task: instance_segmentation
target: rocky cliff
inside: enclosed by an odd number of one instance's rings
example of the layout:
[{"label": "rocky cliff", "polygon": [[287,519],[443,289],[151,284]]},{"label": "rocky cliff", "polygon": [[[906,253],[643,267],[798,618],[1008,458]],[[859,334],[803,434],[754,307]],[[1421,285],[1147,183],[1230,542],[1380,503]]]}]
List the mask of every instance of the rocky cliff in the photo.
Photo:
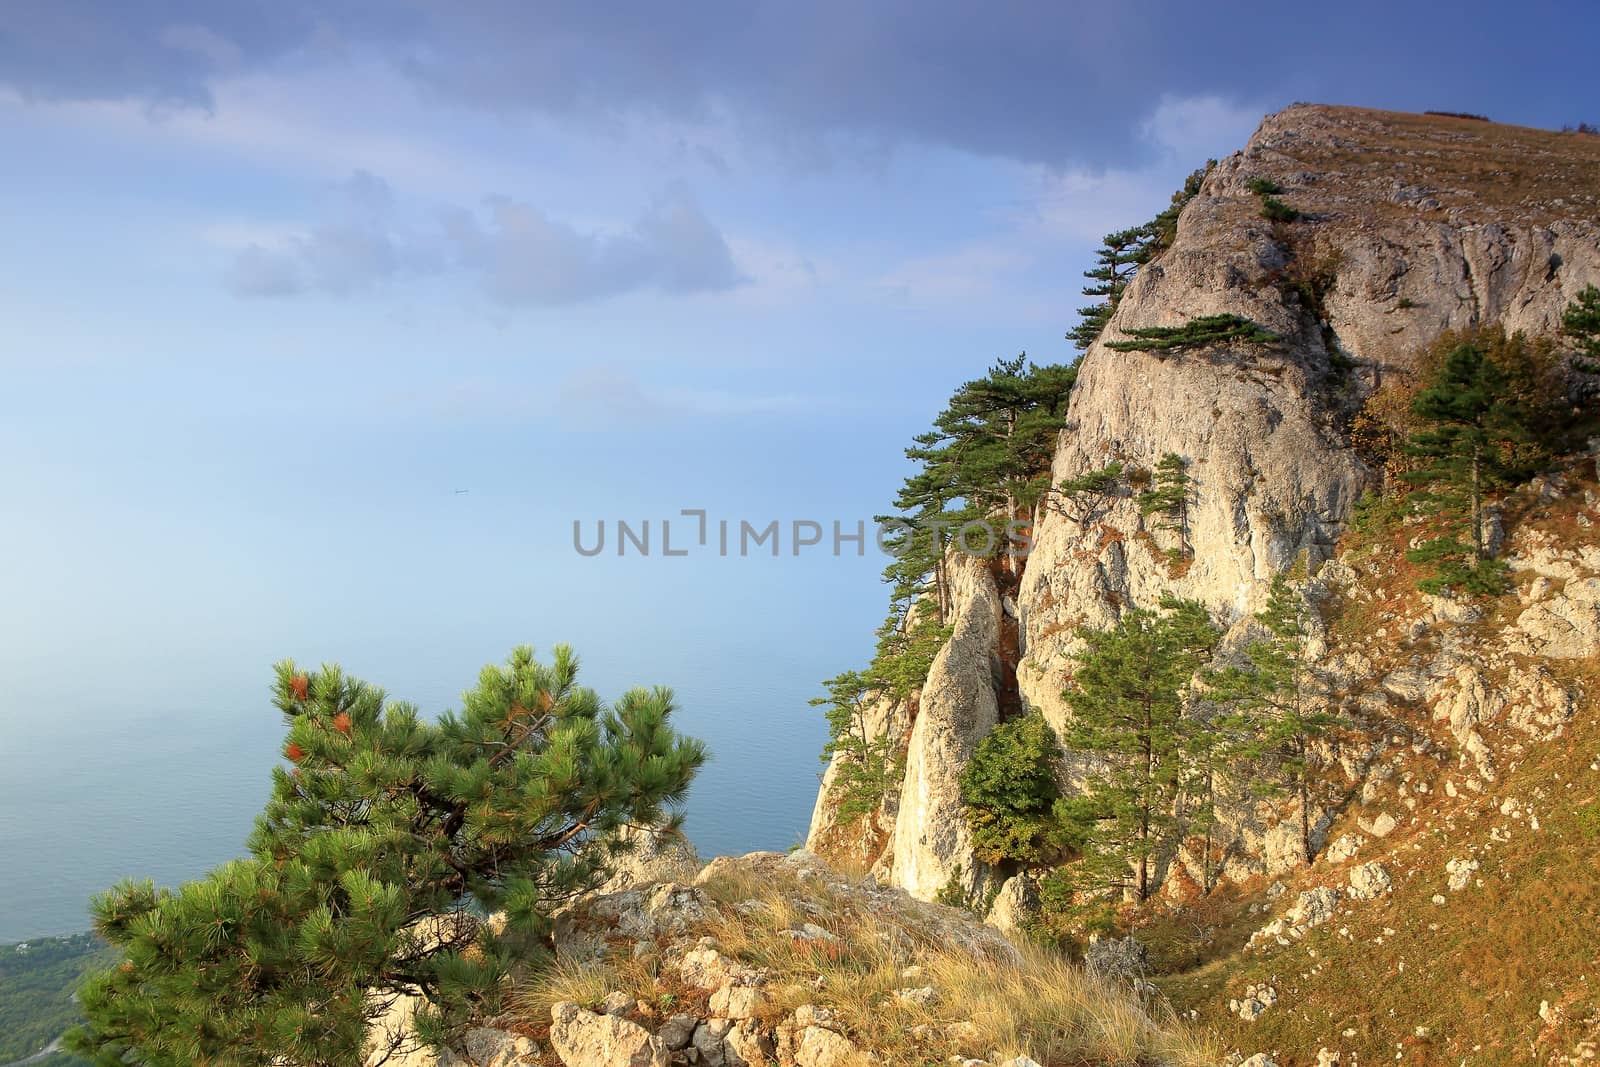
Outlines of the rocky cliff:
[{"label": "rocky cliff", "polygon": [[[1562,309],[1600,274],[1600,140],[1464,120],[1301,105],[1268,117],[1242,151],[1218,163],[1181,216],[1174,244],[1135,278],[1102,338],[1086,353],[1052,474],[1057,482],[1117,460],[1149,469],[1168,451],[1186,459],[1195,490],[1189,533],[1193,561],[1181,576],[1152,547],[1169,547],[1161,538],[1138,538],[1144,525],[1131,499],[1119,499],[1086,523],[1052,510],[1042,517],[1019,597],[1027,651],[1018,677],[1025,696],[1059,724],[1063,657],[1075,625],[1107,625],[1124,605],[1154,605],[1165,593],[1199,600],[1231,620],[1254,608],[1272,574],[1304,553],[1313,569],[1328,557],[1369,475],[1345,433],[1349,415],[1378,384],[1444,331],[1491,323],[1536,334],[1555,333]],[[1178,355],[1109,349],[1135,327],[1170,326],[1220,312],[1239,314],[1285,339],[1267,346],[1219,346]],[[1302,220],[1280,225],[1264,219],[1250,179],[1270,181]]]},{"label": "rocky cliff", "polygon": [[[1181,566],[1170,557],[1174,534],[1150,528],[1128,493],[1084,514],[1043,508],[1014,605],[1020,629],[1016,682],[1026,702],[1062,726],[1068,657],[1077,627],[1109,625],[1128,606],[1152,606],[1167,594],[1199,600],[1230,623],[1254,610],[1273,574],[1299,558],[1315,569],[1329,558],[1371,473],[1349,441],[1349,419],[1368,395],[1444,331],[1492,323],[1537,334],[1554,333],[1564,306],[1600,276],[1600,140],[1454,118],[1298,105],[1267,118],[1243,150],[1215,165],[1180,216],[1174,241],[1133,280],[1104,334],[1085,354],[1051,475],[1056,483],[1117,462],[1150,470],[1168,452],[1183,457],[1195,487]],[[907,781],[878,836],[889,845],[882,872],[920,897],[931,898],[959,866],[970,889],[977,877],[952,799],[961,762],[995,718],[993,669],[1000,630],[993,589],[971,568],[956,600],[957,633],[913,708],[883,709],[884,730],[909,731]],[[1220,314],[1241,315],[1281,339],[1271,344],[1224,343],[1178,353],[1116,350],[1132,330]],[[1270,183],[1299,218],[1275,223],[1262,215],[1261,183]],[[810,836],[816,846],[832,831],[824,790]],[[1252,828],[1253,850],[1263,848],[1260,826]]]}]

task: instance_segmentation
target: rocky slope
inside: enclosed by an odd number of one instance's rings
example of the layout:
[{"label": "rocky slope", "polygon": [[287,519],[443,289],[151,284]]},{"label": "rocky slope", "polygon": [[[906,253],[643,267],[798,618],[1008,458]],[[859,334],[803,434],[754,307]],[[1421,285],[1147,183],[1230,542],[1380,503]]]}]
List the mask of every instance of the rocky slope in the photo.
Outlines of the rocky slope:
[{"label": "rocky slope", "polygon": [[[1168,594],[1201,601],[1229,624],[1258,608],[1272,575],[1300,558],[1315,572],[1331,556],[1371,473],[1350,443],[1348,424],[1364,399],[1443,331],[1493,323],[1538,334],[1554,333],[1563,308],[1600,274],[1600,140],[1461,119],[1298,105],[1267,118],[1243,150],[1216,164],[1180,217],[1174,243],[1137,274],[1104,335],[1085,355],[1052,470],[1054,483],[1118,462],[1150,470],[1166,452],[1183,456],[1195,487],[1187,534],[1189,558],[1174,566],[1175,534],[1150,527],[1126,492],[1085,514],[1045,508],[1014,600],[1001,596],[1020,629],[1015,685],[1059,730],[1067,714],[1062,696],[1077,627],[1109,625],[1127,606],[1153,606]],[[990,723],[995,665],[1005,659],[988,588],[956,599],[958,634],[917,702],[882,714],[883,728],[906,736],[912,774],[859,848],[883,852],[880,874],[926,900],[958,870],[969,891],[984,879],[951,807],[961,763]],[[1180,326],[1198,316],[1240,314],[1282,339],[1266,345],[1225,344],[1174,353],[1114,350],[1106,345],[1143,326]],[[1234,843],[1231,877],[1281,871],[1300,861],[1271,811],[1237,805],[1226,814]],[[1299,219],[1276,223],[1263,218],[1254,179],[1274,183]],[[823,849],[837,836],[824,786],[809,841]]]},{"label": "rocky slope", "polygon": [[903,891],[841,876],[809,852],[722,857],[680,881],[656,879],[659,874],[685,875],[679,856],[658,867],[635,865],[632,885],[589,895],[557,915],[553,936],[554,961],[522,977],[510,1012],[466,1033],[455,1048],[441,1054],[408,1047],[386,1061],[392,1067],[669,1067],[852,1067],[856,1065],[959,1062],[970,1067],[1038,1067],[1042,1063],[1144,1063],[1207,1067],[1218,1059],[1212,1046],[1177,1023],[1154,1021],[1128,985],[1114,975],[1096,976],[1049,957],[1022,951],[965,912],[918,902]]}]

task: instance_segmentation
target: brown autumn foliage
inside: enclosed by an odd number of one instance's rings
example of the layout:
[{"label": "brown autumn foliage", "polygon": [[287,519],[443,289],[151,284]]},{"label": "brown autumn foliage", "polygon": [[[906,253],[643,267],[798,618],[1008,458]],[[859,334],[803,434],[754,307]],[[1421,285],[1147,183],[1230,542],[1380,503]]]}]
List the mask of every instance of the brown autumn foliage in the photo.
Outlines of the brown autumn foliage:
[{"label": "brown autumn foliage", "polygon": [[1359,455],[1388,481],[1401,477],[1415,466],[1404,450],[1407,440],[1422,427],[1411,411],[1412,400],[1442,366],[1448,354],[1463,344],[1477,345],[1502,372],[1509,383],[1509,401],[1526,413],[1534,441],[1511,446],[1530,455],[1561,448],[1561,434],[1569,419],[1567,358],[1552,339],[1516,333],[1508,335],[1498,324],[1465,331],[1447,331],[1421,351],[1410,370],[1392,374],[1366,402],[1351,424],[1351,440]]}]

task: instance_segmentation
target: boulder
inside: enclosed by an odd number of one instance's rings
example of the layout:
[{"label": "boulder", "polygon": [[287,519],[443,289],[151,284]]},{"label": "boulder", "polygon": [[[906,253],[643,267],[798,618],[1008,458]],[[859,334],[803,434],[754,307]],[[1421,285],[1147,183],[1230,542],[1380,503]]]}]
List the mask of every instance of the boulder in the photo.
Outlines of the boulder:
[{"label": "boulder", "polygon": [[1306,928],[1312,928],[1323,924],[1333,917],[1340,895],[1338,890],[1330,887],[1318,887],[1308,890],[1302,891],[1286,916],[1293,925]]},{"label": "boulder", "polygon": [[610,876],[598,891],[602,893],[613,893],[633,887],[661,882],[690,883],[703,865],[692,843],[680,833],[643,829],[626,828],[620,835],[628,850],[620,854],[613,863]]},{"label": "boulder", "polygon": [[1365,901],[1374,899],[1390,891],[1392,887],[1392,879],[1387,870],[1375,860],[1352,869],[1349,874],[1349,894],[1353,899]]},{"label": "boulder", "polygon": [[566,1067],[668,1067],[668,1052],[657,1038],[638,1024],[618,1017],[590,1012],[571,1002],[559,1002],[552,1007],[551,1044]]},{"label": "boulder", "polygon": [[795,1059],[800,1067],[848,1067],[857,1061],[857,1047],[846,1038],[832,1030],[816,1026],[809,1026],[800,1031],[796,1038]]},{"label": "boulder", "polygon": [[462,1048],[465,1058],[474,1067],[517,1067],[534,1064],[536,1048],[533,1042],[524,1036],[493,1028],[480,1027],[469,1030],[463,1035]]}]

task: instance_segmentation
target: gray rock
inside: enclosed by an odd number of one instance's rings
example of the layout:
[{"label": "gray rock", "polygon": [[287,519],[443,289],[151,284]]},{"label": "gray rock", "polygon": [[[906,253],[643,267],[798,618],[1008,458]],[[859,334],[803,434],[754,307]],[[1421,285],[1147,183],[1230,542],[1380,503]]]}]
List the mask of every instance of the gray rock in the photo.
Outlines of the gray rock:
[{"label": "gray rock", "polygon": [[1363,901],[1372,900],[1392,890],[1392,880],[1387,870],[1375,860],[1361,865],[1351,870],[1349,876],[1350,887],[1349,894],[1352,898]]},{"label": "gray rock", "polygon": [[1448,876],[1448,886],[1451,891],[1460,891],[1466,888],[1472,881],[1480,867],[1479,861],[1472,859],[1452,859],[1446,863],[1446,869]]},{"label": "gray rock", "polygon": [[1340,895],[1338,890],[1330,887],[1317,887],[1312,889],[1303,891],[1298,895],[1296,902],[1287,914],[1292,925],[1309,928],[1321,925],[1333,917]]},{"label": "gray rock", "polygon": [[1091,941],[1085,951],[1084,961],[1086,969],[1100,976],[1130,982],[1142,981],[1148,971],[1149,961],[1147,948],[1130,934],[1122,939],[1100,938]]},{"label": "gray rock", "polygon": [[691,882],[703,865],[693,845],[681,834],[627,828],[620,835],[629,850],[616,857],[610,877],[598,890],[603,893],[616,892],[633,887],[661,882]]},{"label": "gray rock", "polygon": [[664,1022],[657,1031],[656,1037],[668,1051],[678,1051],[688,1046],[700,1019],[692,1015],[680,1013],[672,1016]]},{"label": "gray rock", "polygon": [[954,606],[953,635],[934,660],[920,697],[918,714],[911,735],[893,838],[889,848],[890,880],[921,900],[931,900],[956,876],[968,894],[976,890],[979,873],[958,779],[979,740],[996,724],[998,713],[992,663],[1000,626],[999,594],[986,564],[967,556],[957,556],[949,569]]},{"label": "gray rock", "polygon": [[800,1067],[849,1067],[856,1056],[856,1046],[846,1038],[831,1030],[811,1025],[800,1031],[796,1038],[795,1059]]},{"label": "gray rock", "polygon": [[517,1067],[535,1062],[533,1058],[537,1050],[533,1042],[526,1037],[498,1029],[479,1027],[467,1031],[462,1037],[462,1050],[468,1062],[475,1067]]},{"label": "gray rock", "polygon": [[552,1007],[551,1044],[566,1067],[668,1067],[668,1052],[658,1039],[636,1023],[613,1016],[590,1012],[571,1002],[560,1002]]}]

